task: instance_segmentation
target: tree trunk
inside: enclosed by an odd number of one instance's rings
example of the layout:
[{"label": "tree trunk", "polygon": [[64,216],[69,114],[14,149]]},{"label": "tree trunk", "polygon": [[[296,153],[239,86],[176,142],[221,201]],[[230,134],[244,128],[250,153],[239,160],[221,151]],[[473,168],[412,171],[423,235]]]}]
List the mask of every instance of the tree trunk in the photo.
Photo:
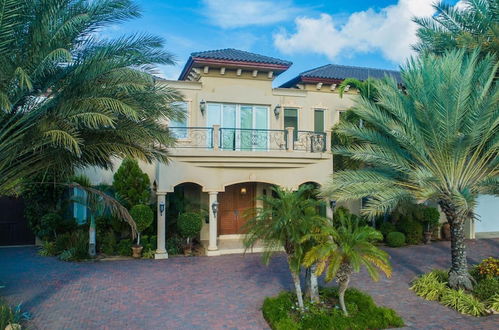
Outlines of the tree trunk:
[{"label": "tree trunk", "polygon": [[310,296],[311,302],[315,303],[319,303],[320,302],[318,285],[318,281],[316,273],[316,264],[315,264],[311,266],[310,271]]},{"label": "tree trunk", "polygon": [[311,268],[309,267],[305,269],[305,282],[304,287],[305,285],[304,292],[304,297],[311,298]]},{"label": "tree trunk", "polygon": [[302,292],[300,276],[299,272],[295,272],[295,271],[291,266],[290,258],[288,255],[288,265],[293,281],[298,302],[298,305],[301,311],[305,310],[304,309],[303,295]]},{"label": "tree trunk", "polygon": [[464,226],[466,219],[458,216],[456,211],[450,203],[440,202],[440,206],[445,214],[450,227],[451,235],[451,267],[449,271],[449,278],[448,283],[451,288],[471,290],[473,289],[472,278],[468,271],[466,252]]},{"label": "tree trunk", "polygon": [[140,232],[138,232],[137,235],[137,245],[140,246]]},{"label": "tree trunk", "polygon": [[95,219],[93,215],[90,215],[89,235],[89,245],[88,254],[93,258],[96,254],[96,224]]},{"label": "tree trunk", "polygon": [[337,280],[339,285],[339,300],[340,306],[345,316],[348,316],[348,311],[347,311],[344,299],[345,293],[348,287],[350,279],[350,276],[353,270],[351,265],[350,264],[345,262],[341,265],[336,277]]}]

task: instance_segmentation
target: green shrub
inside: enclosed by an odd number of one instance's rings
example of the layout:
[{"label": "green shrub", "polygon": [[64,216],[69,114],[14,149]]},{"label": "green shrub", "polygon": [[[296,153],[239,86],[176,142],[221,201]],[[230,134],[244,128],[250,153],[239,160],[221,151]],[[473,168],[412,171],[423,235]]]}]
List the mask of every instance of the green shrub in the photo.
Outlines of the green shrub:
[{"label": "green shrub", "polygon": [[499,293],[499,278],[487,278],[478,282],[475,286],[473,290],[473,294],[479,299],[482,301],[486,301],[492,298],[494,295]]},{"label": "green shrub", "polygon": [[386,237],[389,233],[397,231],[395,226],[393,223],[389,222],[383,222],[380,227],[379,230],[383,235],[385,238],[386,240]]},{"label": "green shrub", "polygon": [[387,245],[391,247],[400,247],[405,245],[406,238],[404,234],[400,232],[391,232],[387,234],[386,239]]},{"label": "green shrub", "polygon": [[150,200],[150,181],[148,176],[141,170],[137,161],[126,157],[114,175],[113,180],[113,187],[116,191],[116,197],[128,208],[129,208],[135,205],[144,204],[148,204]]},{"label": "green shrub", "polygon": [[73,232],[63,234],[58,236],[55,242],[55,249],[58,254],[64,254],[63,256],[59,255],[59,259],[66,261],[77,261],[87,259],[89,258],[88,251],[88,233],[82,230],[78,230]]},{"label": "green shrub", "polygon": [[18,324],[22,325],[23,323],[31,318],[30,314],[27,312],[22,312],[21,309],[21,304],[20,304],[13,308],[7,302],[0,298],[0,329],[5,329],[8,325],[13,324]]},{"label": "green shrub", "polygon": [[38,254],[41,256],[56,256],[57,254],[57,252],[55,242],[44,241],[43,244],[42,248],[38,251]]},{"label": "green shrub", "polygon": [[486,309],[485,304],[472,295],[465,293],[463,289],[455,290],[447,288],[442,295],[440,302],[444,305],[456,309],[459,313],[475,316],[480,316],[486,314]]},{"label": "green shrub", "polygon": [[478,274],[484,278],[492,278],[499,277],[499,259],[493,258],[494,257],[490,257],[485,259],[482,262],[476,266]]},{"label": "green shrub", "polygon": [[116,254],[117,246],[117,241],[115,233],[111,230],[108,230],[103,236],[101,240],[101,251],[107,255],[112,255]]},{"label": "green shrub", "polygon": [[177,224],[178,229],[181,236],[188,239],[198,236],[202,228],[203,218],[201,214],[196,212],[187,212],[180,214],[178,219]]},{"label": "green shrub", "polygon": [[423,235],[423,227],[421,223],[404,218],[399,222],[397,223],[397,227],[399,231],[405,234],[406,238],[406,243],[409,244],[418,244],[421,242]]},{"label": "green shrub", "polygon": [[70,261],[74,260],[75,250],[74,248],[70,248],[66,250],[65,250],[60,254],[59,254],[58,258],[63,261]]},{"label": "green shrub", "polygon": [[132,246],[132,240],[130,239],[122,239],[118,244],[117,248],[117,252],[119,255],[126,256],[131,256],[132,252],[131,248]]},{"label": "green shrub", "polygon": [[436,272],[430,272],[419,277],[412,282],[412,286],[409,288],[412,290],[418,295],[428,300],[439,300],[447,289],[447,283],[440,281],[440,274]]},{"label": "green shrub", "polygon": [[431,231],[438,226],[440,218],[440,213],[437,208],[433,207],[424,207],[422,210],[422,218],[420,222],[424,225],[424,230],[429,230]]},{"label": "green shrub", "polygon": [[142,254],[142,258],[145,259],[154,259],[155,253],[155,251],[153,250],[146,250],[148,251],[143,251]]},{"label": "green shrub", "polygon": [[266,298],[262,307],[262,312],[264,317],[272,329],[318,329],[375,329],[404,326],[403,320],[391,309],[376,306],[371,297],[353,288],[349,288],[346,293],[345,297],[350,313],[348,317],[343,314],[339,309],[330,307],[337,304],[338,292],[337,288],[320,288],[321,301],[326,301],[325,305],[308,303],[306,307],[306,312],[302,313],[298,312],[295,308],[296,296],[289,292],[283,292],[275,297]]},{"label": "green shrub", "polygon": [[138,237],[137,244],[141,245],[140,244],[140,234],[152,224],[154,217],[153,212],[149,206],[145,205],[136,205],[131,208],[130,214],[132,218],[133,218],[135,222],[137,227]]},{"label": "green shrub", "polygon": [[178,255],[182,253],[183,249],[184,242],[182,238],[177,235],[174,235],[166,239],[166,249],[169,255]]},{"label": "green shrub", "polygon": [[441,282],[448,282],[449,274],[448,275],[448,270],[440,269],[436,269],[431,272],[432,273],[437,277],[437,279]]},{"label": "green shrub", "polygon": [[499,293],[497,293],[494,295],[488,300],[487,305],[489,309],[491,309],[496,312],[499,312]]}]

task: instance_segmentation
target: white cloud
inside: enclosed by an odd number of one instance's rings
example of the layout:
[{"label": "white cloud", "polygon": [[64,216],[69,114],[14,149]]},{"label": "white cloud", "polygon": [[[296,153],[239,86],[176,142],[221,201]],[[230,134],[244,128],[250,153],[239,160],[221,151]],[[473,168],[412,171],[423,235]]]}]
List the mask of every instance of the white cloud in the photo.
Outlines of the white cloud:
[{"label": "white cloud", "polygon": [[294,6],[291,0],[203,0],[204,5],[203,14],[209,18],[212,24],[216,25],[223,28],[235,28],[254,25],[268,25],[284,21],[293,17],[298,13],[298,8]]},{"label": "white cloud", "polygon": [[378,11],[370,9],[353,13],[349,16],[345,24],[341,25],[337,24],[331,16],[323,13],[319,18],[299,17],[295,19],[296,32],[292,34],[282,30],[274,35],[274,44],[281,51],[289,54],[297,52],[312,52],[326,55],[329,59],[333,60],[340,54],[347,55],[351,53],[380,51],[385,58],[397,63],[401,63],[412,54],[411,45],[415,44],[417,40],[416,34],[417,26],[411,19],[416,16],[431,16],[434,12],[432,4],[436,0],[399,0],[397,4],[386,7]]}]

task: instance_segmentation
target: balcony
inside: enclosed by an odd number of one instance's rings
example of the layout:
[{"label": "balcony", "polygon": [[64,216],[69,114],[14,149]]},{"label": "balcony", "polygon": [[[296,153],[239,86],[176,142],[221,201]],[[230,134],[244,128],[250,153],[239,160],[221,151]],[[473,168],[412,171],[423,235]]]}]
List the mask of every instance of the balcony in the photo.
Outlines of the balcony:
[{"label": "balcony", "polygon": [[331,139],[330,132],[325,133],[309,131],[294,131],[294,128],[287,128],[283,130],[270,129],[225,128],[215,125],[212,127],[169,127],[169,130],[177,140],[176,149],[188,148],[203,149],[201,150],[260,152],[280,151],[314,153],[323,153],[330,150],[330,143]]}]

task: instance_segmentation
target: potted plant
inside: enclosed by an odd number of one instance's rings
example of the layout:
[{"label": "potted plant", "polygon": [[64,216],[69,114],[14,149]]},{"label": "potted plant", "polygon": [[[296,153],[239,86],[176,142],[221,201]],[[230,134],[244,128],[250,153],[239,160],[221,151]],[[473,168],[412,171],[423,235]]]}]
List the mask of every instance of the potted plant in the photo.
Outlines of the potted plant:
[{"label": "potted plant", "polygon": [[438,226],[440,217],[440,214],[437,208],[431,207],[426,207],[423,209],[422,216],[422,222],[424,226],[424,243],[426,244],[430,244],[434,228]]},{"label": "potted plant", "polygon": [[145,230],[152,224],[154,216],[153,212],[149,206],[141,204],[131,207],[130,214],[136,223],[137,229],[137,244],[132,246],[133,256],[135,258],[141,258],[143,248],[140,244],[140,237],[141,233]]},{"label": "potted plant", "polygon": [[200,213],[196,212],[188,212],[180,214],[178,218],[177,226],[180,234],[186,241],[186,245],[184,249],[184,255],[190,255],[192,248],[192,238],[197,237],[201,231],[202,225],[203,217]]}]

